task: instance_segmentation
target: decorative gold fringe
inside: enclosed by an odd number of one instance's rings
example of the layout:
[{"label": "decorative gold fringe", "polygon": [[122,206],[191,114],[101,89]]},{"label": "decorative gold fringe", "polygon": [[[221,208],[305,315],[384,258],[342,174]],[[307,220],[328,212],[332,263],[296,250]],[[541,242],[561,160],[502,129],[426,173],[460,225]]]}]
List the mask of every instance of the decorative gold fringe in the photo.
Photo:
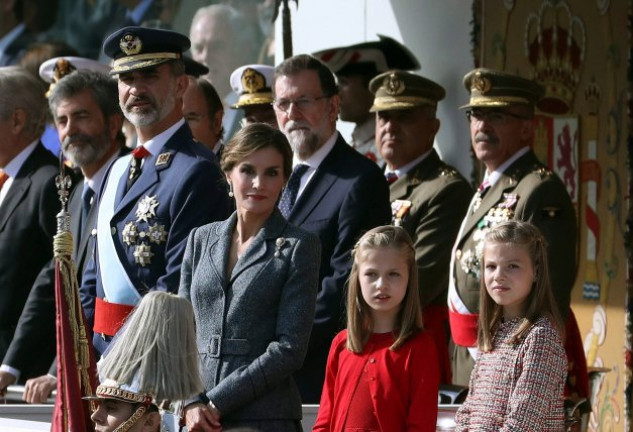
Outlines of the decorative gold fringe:
[{"label": "decorative gold fringe", "polygon": [[[68,231],[63,231],[55,235],[53,244],[54,256],[58,263],[60,273],[64,286],[64,293],[69,313],[68,317],[72,336],[74,352],[78,367],[79,381],[86,395],[92,395],[93,391],[89,375],[90,357],[90,350],[85,327],[81,319],[82,307],[79,295],[79,286],[76,275],[77,273],[75,264],[71,258],[73,251],[73,241],[72,234]],[[95,408],[93,400],[91,403],[91,409]]]}]

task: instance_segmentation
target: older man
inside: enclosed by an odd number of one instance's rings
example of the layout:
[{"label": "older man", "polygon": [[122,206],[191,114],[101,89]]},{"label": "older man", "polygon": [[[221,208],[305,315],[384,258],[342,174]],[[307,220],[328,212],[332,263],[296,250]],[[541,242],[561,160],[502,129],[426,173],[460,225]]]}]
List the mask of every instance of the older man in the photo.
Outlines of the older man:
[{"label": "older man", "polygon": [[94,257],[87,267],[81,289],[84,308],[89,322],[94,321],[94,344],[98,354],[102,353],[134,307],[145,293],[155,290],[174,292],[178,289],[181,262],[189,233],[193,228],[228,216],[228,201],[222,175],[212,152],[194,140],[182,114],[182,98],[188,83],[181,54],[190,46],[188,37],[172,31],[134,27],[126,27],[110,35],[104,44],[104,52],[113,59],[112,74],[118,75],[119,102],[124,115],[135,127],[139,144],[131,155],[120,159],[114,163],[102,187],[97,218],[97,238]]},{"label": "older man", "polygon": [[[73,259],[77,268],[77,279],[81,283],[84,268],[92,250],[95,237],[92,233],[96,218],[95,192],[99,190],[109,166],[120,153],[124,140],[120,130],[123,119],[116,96],[116,82],[106,75],[88,70],[80,70],[59,80],[52,89],[48,99],[65,157],[82,170],[84,178],[74,189],[69,199],[68,210],[71,215],[71,231],[73,235]],[[25,368],[31,358],[46,357],[41,348],[42,341],[55,341],[55,327],[54,278],[55,264],[52,259],[38,276],[23,311],[13,340],[0,369],[0,389],[21,375],[27,377],[44,371],[29,371]],[[56,364],[52,365],[47,374],[27,380],[23,398],[30,403],[43,403],[56,385]],[[93,60],[72,58],[75,65],[86,69]],[[69,60],[61,58],[53,60],[64,70]]]},{"label": "older man", "polygon": [[[60,207],[55,186],[55,177],[58,172],[58,163],[55,157],[43,147],[39,139],[44,129],[47,108],[41,85],[37,79],[24,69],[17,67],[2,67],[0,71],[0,134],[2,138],[0,146],[0,357],[4,358],[13,337],[19,318],[37,275],[53,255],[52,243],[56,222],[55,216]],[[51,358],[32,357],[24,366],[24,370],[46,370]],[[42,349],[50,354],[54,349],[54,341],[42,341]]]},{"label": "older man", "polygon": [[280,210],[289,222],[317,234],[321,239],[322,255],[320,270],[320,286],[317,296],[316,314],[308,351],[303,367],[296,375],[304,403],[318,403],[325,374],[325,367],[330,344],[336,332],[344,326],[345,320],[343,309],[345,286],[351,267],[351,251],[355,242],[364,231],[389,222],[390,216],[388,186],[383,175],[375,164],[352,149],[335,129],[339,108],[339,97],[333,74],[323,63],[310,55],[299,55],[288,59],[276,67],[273,86],[275,97],[274,105],[280,129],[286,134],[294,151],[294,168],[279,202]]},{"label": "older man", "polygon": [[448,305],[452,335],[457,346],[453,360],[453,382],[466,386],[476,357],[476,337],[483,240],[486,231],[499,222],[511,219],[518,219],[531,222],[539,228],[548,242],[548,256],[552,289],[562,316],[566,317],[569,311],[570,297],[576,274],[576,215],[569,195],[560,179],[538,161],[530,146],[534,133],[534,106],[543,93],[543,87],[536,82],[503,72],[483,68],[471,71],[464,78],[464,85],[470,93],[470,103],[464,107],[470,124],[471,144],[476,157],[486,168],[484,179],[470,205],[455,243],[451,266],[451,274]]},{"label": "older man", "polygon": [[222,140],[224,132],[222,122],[224,114],[224,109],[221,100],[214,87],[209,81],[204,78],[197,78],[189,76],[189,84],[183,96],[183,115],[192,132],[194,138],[212,150],[219,160],[224,145]]},{"label": "older man", "polygon": [[424,325],[434,334],[440,359],[442,375],[439,382],[451,384],[450,364],[448,352],[448,315],[446,306],[451,252],[462,219],[467,209],[472,192],[470,185],[454,168],[442,162],[433,147],[435,136],[441,124],[436,116],[437,102],[444,98],[445,90],[439,84],[418,75],[401,71],[389,71],[375,77],[370,84],[370,90],[376,95],[370,111],[376,112],[376,148],[386,163],[385,173],[390,186],[390,196],[392,208],[392,224],[404,227],[414,242],[421,302],[424,312]]},{"label": "older man", "polygon": [[[240,66],[256,61],[259,47],[257,31],[254,27],[250,26],[242,14],[230,6],[221,4],[207,6],[199,9],[193,17],[190,32],[192,57],[197,61],[209,67],[209,73],[205,76],[214,86],[227,107],[237,102],[237,95],[231,91],[229,81],[231,72]],[[226,111],[223,123],[227,139],[231,137],[239,128],[242,113],[238,111]]]}]

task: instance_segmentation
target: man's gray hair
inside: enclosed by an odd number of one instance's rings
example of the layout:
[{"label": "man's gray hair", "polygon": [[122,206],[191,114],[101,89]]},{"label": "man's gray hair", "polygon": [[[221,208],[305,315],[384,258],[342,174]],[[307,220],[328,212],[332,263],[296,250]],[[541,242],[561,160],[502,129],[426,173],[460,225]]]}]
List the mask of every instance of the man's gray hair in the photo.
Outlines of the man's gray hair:
[{"label": "man's gray hair", "polygon": [[7,67],[0,67],[0,118],[6,120],[18,109],[22,110],[26,113],[25,137],[31,140],[35,139],[41,136],[44,131],[46,120],[47,110],[47,106],[42,85],[39,80],[24,68],[16,66],[9,66]]},{"label": "man's gray hair", "polygon": [[54,117],[58,106],[66,99],[73,97],[82,92],[87,90],[91,93],[105,118],[115,114],[122,114],[118,99],[117,81],[111,77],[99,72],[87,70],[77,70],[66,76],[56,83],[52,91],[50,92],[48,101],[50,109]]}]

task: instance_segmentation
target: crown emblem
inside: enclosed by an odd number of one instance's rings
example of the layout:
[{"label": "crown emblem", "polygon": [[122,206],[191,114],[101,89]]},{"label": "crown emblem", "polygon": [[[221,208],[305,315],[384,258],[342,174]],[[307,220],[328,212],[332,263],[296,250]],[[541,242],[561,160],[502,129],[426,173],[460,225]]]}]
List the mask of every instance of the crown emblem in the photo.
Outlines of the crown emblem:
[{"label": "crown emblem", "polygon": [[53,71],[53,79],[55,83],[62,79],[64,77],[68,75],[72,72],[76,70],[76,69],[67,59],[63,58],[58,60],[55,64]]},{"label": "crown emblem", "polygon": [[527,19],[525,33],[525,53],[534,69],[534,79],[545,87],[545,96],[538,102],[537,107],[544,112],[554,114],[563,114],[568,112],[572,109],[574,97],[580,77],[580,69],[584,60],[586,31],[583,23],[579,17],[572,14],[568,4],[564,1],[543,0],[539,12],[530,14]]},{"label": "crown emblem", "polygon": [[595,77],[593,77],[589,84],[585,87],[584,94],[589,114],[597,114],[599,109],[600,96],[601,96],[599,88],[595,81]]},{"label": "crown emblem", "polygon": [[133,55],[137,54],[141,51],[142,47],[142,43],[139,37],[131,34],[126,34],[121,38],[120,43],[120,47],[123,52],[127,55]]},{"label": "crown emblem", "polygon": [[405,88],[405,84],[399,79],[394,72],[384,79],[382,87],[385,89],[386,93],[392,96],[398,95],[404,92]]},{"label": "crown emblem", "polygon": [[247,93],[256,93],[260,91],[265,88],[265,79],[264,75],[259,72],[255,70],[250,68],[246,68],[242,74],[241,81],[243,87]]}]

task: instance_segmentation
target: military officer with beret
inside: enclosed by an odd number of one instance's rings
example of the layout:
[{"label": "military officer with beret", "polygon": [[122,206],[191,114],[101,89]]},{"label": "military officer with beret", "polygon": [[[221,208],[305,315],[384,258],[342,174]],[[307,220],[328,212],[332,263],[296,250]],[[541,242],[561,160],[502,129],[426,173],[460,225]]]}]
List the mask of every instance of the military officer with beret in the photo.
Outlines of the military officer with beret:
[{"label": "military officer with beret", "polygon": [[436,117],[437,102],[445,97],[445,89],[438,84],[421,76],[408,72],[393,70],[376,76],[370,83],[369,88],[375,96],[371,111],[376,113],[376,148],[386,163],[385,173],[390,184],[390,196],[393,224],[405,228],[414,242],[421,302],[425,327],[433,333],[440,356],[441,382],[450,385],[451,379],[448,346],[448,316],[446,304],[448,288],[448,279],[451,250],[472,193],[470,185],[454,168],[444,163],[433,148],[435,136],[440,126],[440,121]]},{"label": "military officer with beret", "polygon": [[543,87],[536,82],[503,72],[481,68],[469,72],[464,78],[464,84],[470,95],[470,103],[463,107],[470,124],[471,144],[476,157],[486,168],[484,180],[472,200],[459,232],[451,262],[451,275],[449,291],[449,312],[452,335],[456,345],[453,361],[453,380],[455,384],[467,385],[476,355],[476,338],[483,238],[489,228],[503,221],[517,219],[531,222],[539,228],[547,240],[551,286],[564,320],[569,312],[570,296],[576,273],[576,214],[570,198],[561,180],[538,160],[530,147],[534,133],[533,117],[535,104],[543,96]]},{"label": "military officer with beret", "polygon": [[189,233],[194,227],[225,218],[228,213],[228,199],[220,170],[212,152],[194,139],[182,116],[182,97],[188,83],[182,53],[190,47],[190,41],[186,36],[172,31],[137,27],[126,27],[110,35],[104,43],[104,52],[113,59],[111,74],[118,76],[119,103],[125,116],[135,127],[139,143],[131,155],[121,158],[113,164],[100,193],[97,220],[97,237],[94,256],[86,270],[81,288],[83,305],[89,322],[94,324],[94,343],[97,354],[101,354],[133,308],[145,293],[155,290],[177,292],[180,276],[180,267]]},{"label": "military officer with beret", "polygon": [[254,123],[265,123],[277,129],[278,127],[276,116],[272,104],[273,100],[272,87],[271,89],[274,71],[274,67],[268,65],[254,64],[248,64],[240,67],[233,71],[230,77],[230,83],[233,90],[238,96],[238,101],[230,107],[233,109],[240,109],[244,111],[243,125]]}]

